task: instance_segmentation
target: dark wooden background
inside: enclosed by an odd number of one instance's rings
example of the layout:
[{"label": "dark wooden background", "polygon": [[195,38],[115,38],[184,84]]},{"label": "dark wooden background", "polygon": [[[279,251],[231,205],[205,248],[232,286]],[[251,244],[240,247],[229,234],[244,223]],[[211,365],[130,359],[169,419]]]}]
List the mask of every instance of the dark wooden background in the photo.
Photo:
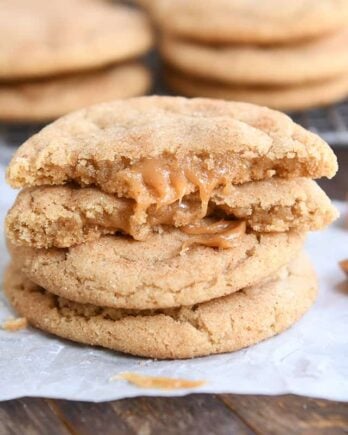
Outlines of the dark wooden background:
[{"label": "dark wooden background", "polygon": [[[143,435],[178,434],[182,435],[223,434],[243,434],[325,435],[348,434],[348,404],[289,395],[273,397],[268,396],[208,395],[199,394],[178,398],[149,398],[143,397],[98,404],[59,400],[27,398],[0,403],[0,435],[31,435],[36,434],[63,435],[101,435],[136,434]],[[348,192],[348,149],[336,149],[339,160],[340,168],[338,175],[332,180],[324,180],[319,182],[332,198],[345,199]]]}]

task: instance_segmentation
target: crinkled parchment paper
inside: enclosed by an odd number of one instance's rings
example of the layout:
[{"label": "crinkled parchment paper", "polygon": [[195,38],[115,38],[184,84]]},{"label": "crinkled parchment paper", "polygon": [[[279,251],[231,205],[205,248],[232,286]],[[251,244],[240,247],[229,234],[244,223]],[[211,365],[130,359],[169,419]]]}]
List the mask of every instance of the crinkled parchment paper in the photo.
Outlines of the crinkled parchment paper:
[{"label": "crinkled parchment paper", "polygon": [[[323,232],[309,235],[307,248],[314,262],[320,278],[320,295],[313,309],[289,331],[250,348],[234,353],[181,361],[155,361],[127,356],[109,351],[75,344],[45,334],[31,328],[12,333],[0,329],[0,401],[24,396],[37,396],[92,401],[102,401],[142,395],[170,396],[187,394],[193,392],[261,394],[279,394],[290,393],[344,401],[348,400],[348,285],[338,266],[338,261],[348,257],[348,229],[343,228],[344,219],[342,217],[335,225]],[[130,371],[148,375],[205,380],[206,384],[200,388],[170,391],[137,388],[122,380],[110,381],[111,377],[123,371]],[[8,259],[2,229],[5,212],[14,200],[15,192],[6,186],[4,180],[4,170],[0,168],[0,223],[1,227],[0,248],[0,278]],[[1,291],[0,293],[0,323],[13,315]],[[347,213],[344,203],[336,203],[343,215]]]}]

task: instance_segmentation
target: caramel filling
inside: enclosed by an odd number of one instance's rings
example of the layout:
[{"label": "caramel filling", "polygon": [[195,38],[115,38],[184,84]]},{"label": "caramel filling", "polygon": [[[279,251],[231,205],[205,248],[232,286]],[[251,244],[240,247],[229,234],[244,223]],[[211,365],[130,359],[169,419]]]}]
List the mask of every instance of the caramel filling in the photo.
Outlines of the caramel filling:
[{"label": "caramel filling", "polygon": [[233,247],[233,243],[246,232],[246,221],[231,221],[221,220],[217,222],[211,223],[200,222],[197,224],[188,225],[182,227],[181,230],[187,234],[195,236],[184,242],[182,249],[183,252],[193,245],[197,244],[220,249],[229,249]]},{"label": "caramel filling", "polygon": [[120,379],[125,380],[139,387],[144,388],[170,389],[192,388],[199,387],[205,384],[205,381],[198,381],[182,379],[177,379],[164,377],[150,376],[141,375],[136,373],[129,372],[125,372],[121,374],[112,378],[112,380],[116,379]]},{"label": "caramel filling", "polygon": [[[176,227],[190,224],[197,221],[201,219],[201,203],[198,201],[183,201],[179,203],[178,202],[165,206],[159,208],[155,206],[151,206],[148,210],[148,221],[151,226],[160,225],[167,225],[176,226]],[[213,206],[208,206],[207,210],[206,215],[210,215],[213,210]]]},{"label": "caramel filling", "polygon": [[194,159],[187,159],[180,162],[176,160],[163,158],[153,158],[149,159],[143,159],[130,167],[123,170],[118,174],[119,180],[123,182],[125,193],[136,201],[136,206],[135,215],[139,218],[153,203],[158,208],[172,204],[177,201],[181,202],[184,196],[198,190],[201,203],[200,218],[206,215],[210,198],[213,191],[216,187],[222,185],[226,188],[230,183],[227,169],[222,163],[213,169],[209,168],[210,165],[209,160]]},{"label": "caramel filling", "polygon": [[[201,220],[201,203],[196,197],[160,207],[152,205],[147,209],[146,219],[143,223],[143,225],[136,220],[133,220],[135,204],[134,200],[124,199],[118,202],[115,208],[113,203],[105,204],[99,207],[93,207],[83,211],[82,219],[91,226],[99,226],[108,230],[115,231],[121,231],[132,236],[138,240],[145,240],[153,228],[162,225],[178,227],[188,225]],[[76,225],[74,221],[71,223],[65,222],[64,226],[72,231],[76,230]],[[207,211],[208,216],[217,211],[213,205],[209,204]]]}]

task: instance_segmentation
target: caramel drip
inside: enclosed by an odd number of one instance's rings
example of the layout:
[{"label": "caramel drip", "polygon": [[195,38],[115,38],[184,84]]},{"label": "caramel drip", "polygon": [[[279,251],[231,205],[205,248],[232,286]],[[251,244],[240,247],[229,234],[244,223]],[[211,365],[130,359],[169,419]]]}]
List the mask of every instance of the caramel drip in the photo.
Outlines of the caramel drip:
[{"label": "caramel drip", "polygon": [[183,173],[174,162],[167,162],[162,159],[143,159],[129,168],[121,172],[121,176],[127,184],[127,195],[136,200],[135,216],[139,217],[148,209],[150,205],[155,204],[157,208],[173,203],[178,200],[181,201],[187,190],[187,181]]},{"label": "caramel drip", "polygon": [[202,223],[184,226],[180,229],[187,234],[198,236],[185,241],[182,247],[182,251],[186,250],[191,246],[196,244],[221,249],[229,249],[233,247],[233,242],[246,232],[246,221],[229,221],[222,220],[210,224]]},{"label": "caramel drip", "polygon": [[198,381],[182,379],[177,379],[164,377],[150,376],[141,375],[136,373],[128,372],[124,372],[118,376],[111,379],[121,379],[126,380],[131,383],[139,387],[143,388],[147,388],[166,389],[166,390],[173,389],[194,388],[199,387],[205,384],[205,381]]},{"label": "caramel drip", "polygon": [[156,194],[160,203],[164,203],[169,195],[170,185],[170,168],[165,166],[161,160],[157,159],[146,159],[132,167],[132,172],[136,174],[140,173],[144,184],[150,187]]},{"label": "caramel drip", "polygon": [[199,217],[202,218],[206,215],[210,198],[213,191],[217,186],[222,185],[226,187],[228,184],[228,178],[224,169],[217,169],[213,170],[206,168],[202,162],[193,162],[188,159],[181,162],[163,158],[152,158],[141,160],[130,167],[125,169],[119,173],[120,179],[124,181],[126,185],[126,196],[133,198],[136,202],[136,207],[135,214],[139,216],[148,209],[150,205],[155,204],[158,208],[167,205],[172,204],[177,201],[181,202],[184,196],[198,189],[201,203],[201,212]]},{"label": "caramel drip", "polygon": [[187,185],[187,180],[183,172],[178,168],[177,169],[173,169],[170,173],[170,180],[175,190],[177,197],[177,199],[181,202],[182,199],[186,193]]},{"label": "caramel drip", "polygon": [[208,205],[212,192],[218,184],[220,184],[222,180],[217,176],[215,176],[210,173],[205,174],[198,172],[200,171],[195,171],[189,168],[185,168],[185,174],[187,178],[194,186],[198,187],[201,203],[201,219],[205,216],[207,211]]}]

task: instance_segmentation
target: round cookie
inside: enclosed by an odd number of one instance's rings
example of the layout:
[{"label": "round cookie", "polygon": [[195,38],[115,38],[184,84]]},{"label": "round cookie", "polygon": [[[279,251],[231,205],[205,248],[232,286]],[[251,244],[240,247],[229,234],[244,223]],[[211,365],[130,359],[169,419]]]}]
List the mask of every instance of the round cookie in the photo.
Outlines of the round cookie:
[{"label": "round cookie", "polygon": [[149,11],[155,21],[163,31],[185,38],[210,43],[246,43],[265,44],[284,43],[317,37],[326,33],[333,32],[346,24],[348,16],[348,4],[346,0],[251,0],[140,0],[141,4]]},{"label": "round cookie", "polygon": [[176,69],[184,73],[205,79],[220,81],[232,85],[239,85],[248,84],[257,86],[268,85],[302,84],[302,83],[323,80],[348,74],[348,28],[323,38],[294,45],[265,47],[259,46],[208,46],[196,44],[192,42],[163,36],[160,48],[162,56],[167,63]]},{"label": "round cookie", "polygon": [[303,254],[268,283],[258,284],[231,295],[198,305],[165,310],[139,312],[98,307],[75,303],[55,296],[30,282],[13,267],[7,270],[5,281],[5,291],[11,303],[20,315],[28,319],[31,324],[45,331],[79,342],[106,347],[114,350],[141,356],[162,359],[187,358],[234,351],[251,345],[275,335],[287,329],[307,311],[315,300],[317,289],[317,280],[310,262]]},{"label": "round cookie", "polygon": [[15,122],[38,122],[51,120],[77,109],[94,104],[114,99],[132,97],[144,94],[150,89],[151,79],[149,71],[139,63],[128,63],[89,72],[71,75],[67,75],[27,82],[7,83],[0,84],[0,120]]},{"label": "round cookie", "polygon": [[148,22],[143,13],[125,6],[92,0],[1,0],[0,25],[2,35],[0,46],[0,79],[13,79],[44,76],[99,67],[133,58],[146,52],[152,44],[152,33]]},{"label": "round cookie", "polygon": [[260,105],[268,106],[278,110],[293,111],[307,109],[329,105],[343,100],[348,97],[348,75],[346,75],[320,82],[295,86],[285,87],[252,87],[230,86],[224,84],[207,81],[187,76],[177,72],[166,70],[166,81],[168,85],[172,90],[180,95],[185,95],[191,97],[201,96],[209,98],[218,98],[226,100],[243,101]]},{"label": "round cookie", "polygon": [[81,303],[91,303],[97,305],[133,309],[151,309],[195,304],[231,293],[264,280],[295,257],[301,249],[304,241],[304,234],[295,233],[255,234],[242,233],[236,237],[233,248],[220,250],[200,245],[193,245],[185,251],[185,244],[193,238],[180,230],[169,227],[163,233],[155,234],[146,241],[136,241],[123,236],[104,236],[94,241],[66,249],[39,249],[9,245],[10,252],[17,265],[30,280],[53,293]]},{"label": "round cookie", "polygon": [[[38,248],[64,248],[94,240],[106,234],[114,234],[120,231],[127,234],[138,240],[146,240],[154,232],[162,231],[162,224],[181,227],[197,221],[200,211],[199,198],[195,195],[180,204],[178,202],[169,207],[158,208],[152,207],[148,210],[146,221],[139,225],[132,221],[134,210],[134,201],[102,192],[95,188],[77,188],[71,185],[28,188],[21,191],[6,218],[6,234],[11,243],[21,246],[30,246]],[[214,215],[218,218],[233,218],[245,220],[247,227],[257,232],[282,232],[294,230],[301,232],[319,230],[331,223],[337,216],[337,212],[324,192],[313,180],[303,178],[286,180],[274,179],[231,186],[229,194],[220,189],[214,192],[209,200],[208,215]]]},{"label": "round cookie", "polygon": [[183,169],[190,169],[193,177],[217,179],[223,185],[237,184],[275,177],[289,178],[302,177],[317,178],[323,176],[333,177],[337,170],[337,159],[328,145],[316,135],[299,126],[284,114],[266,108],[248,104],[205,99],[191,99],[153,96],[121,100],[98,105],[69,114],[50,124],[23,144],[14,155],[7,172],[8,182],[14,187],[22,187],[42,185],[58,185],[73,181],[84,186],[93,185],[106,192],[134,198],[139,194],[144,195],[147,204],[158,204],[160,194],[142,181],[142,185],[134,186],[134,179],[139,182],[139,165],[146,163],[156,163],[155,168],[148,168],[147,173],[150,184],[154,182],[152,176],[159,169],[162,177],[161,186],[174,202],[178,199],[177,190],[181,199],[187,194],[199,190],[200,180],[190,181],[184,176],[184,190],[168,181],[168,167],[175,164],[174,176]]}]

